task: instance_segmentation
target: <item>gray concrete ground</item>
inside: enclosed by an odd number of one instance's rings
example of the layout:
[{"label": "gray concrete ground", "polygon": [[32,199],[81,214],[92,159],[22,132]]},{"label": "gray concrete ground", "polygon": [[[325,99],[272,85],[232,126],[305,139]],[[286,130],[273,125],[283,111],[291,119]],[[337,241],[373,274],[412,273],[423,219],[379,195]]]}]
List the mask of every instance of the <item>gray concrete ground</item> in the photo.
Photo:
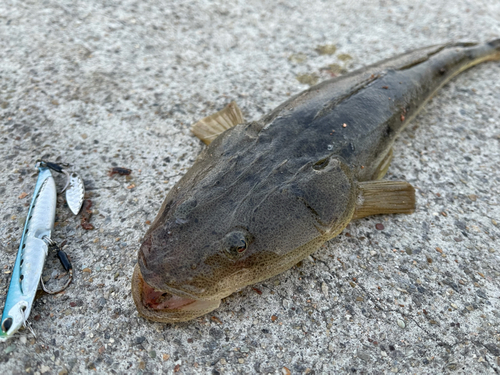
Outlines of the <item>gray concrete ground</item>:
[{"label": "gray concrete ground", "polygon": [[[84,2],[3,0],[0,4],[0,210],[0,307],[4,301],[21,231],[36,178],[34,163],[38,158],[72,163],[84,178],[94,210],[93,231],[84,231],[61,202],[57,208],[56,240],[68,239],[67,251],[77,272],[74,282],[64,294],[39,298],[30,314],[37,340],[26,330],[0,347],[1,372],[18,374],[113,373],[255,373],[288,374],[353,373],[500,373],[500,200],[500,63],[487,63],[466,72],[442,89],[396,143],[395,156],[387,178],[408,180],[417,187],[418,208],[411,216],[381,216],[352,222],[343,233],[292,270],[227,297],[217,311],[193,322],[175,325],[152,323],[138,317],[130,292],[130,282],[139,242],[167,192],[192,163],[204,145],[191,135],[188,125],[236,100],[249,120],[258,118],[316,79],[320,80],[417,47],[450,41],[485,41],[500,37],[500,1],[294,1],[186,2],[89,0]],[[107,175],[112,166],[132,168],[131,178]],[[320,47],[335,44],[336,52],[328,55]]]}]

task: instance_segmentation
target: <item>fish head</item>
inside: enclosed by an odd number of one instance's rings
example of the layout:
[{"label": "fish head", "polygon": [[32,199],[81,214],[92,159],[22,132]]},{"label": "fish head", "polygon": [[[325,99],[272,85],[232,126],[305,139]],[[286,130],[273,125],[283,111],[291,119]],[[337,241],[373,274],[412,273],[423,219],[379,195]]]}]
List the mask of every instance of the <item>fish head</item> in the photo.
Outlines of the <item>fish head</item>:
[{"label": "fish head", "polygon": [[[267,151],[252,153],[247,145],[252,140],[242,138],[237,149],[231,149],[233,142],[214,141],[202,154],[184,177],[170,191],[158,215],[143,239],[133,280],[133,296],[140,313],[150,319],[168,322],[192,319],[217,307],[221,299],[247,285],[266,279],[291,267],[315,250],[327,240],[338,234],[348,223],[354,211],[355,191],[350,169],[342,161],[330,156],[317,160],[309,160],[271,155]],[[260,147],[265,151],[270,147]]]}]

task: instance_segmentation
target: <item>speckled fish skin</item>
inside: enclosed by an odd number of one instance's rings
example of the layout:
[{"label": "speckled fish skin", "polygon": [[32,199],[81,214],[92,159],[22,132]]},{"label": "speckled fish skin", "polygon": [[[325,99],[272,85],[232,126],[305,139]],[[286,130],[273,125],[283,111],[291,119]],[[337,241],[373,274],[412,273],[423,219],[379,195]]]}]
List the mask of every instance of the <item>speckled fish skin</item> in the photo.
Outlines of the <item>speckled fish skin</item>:
[{"label": "speckled fish skin", "polygon": [[[288,100],[259,121],[241,124],[223,133],[203,151],[192,167],[168,194],[155,220],[146,234],[138,254],[138,261],[132,283],[133,296],[140,314],[149,319],[168,322],[191,319],[197,315],[193,313],[169,315],[169,311],[157,311],[143,305],[141,298],[142,281],[157,290],[196,300],[219,300],[247,285],[266,279],[288,269],[342,231],[352,218],[355,210],[358,183],[380,178],[380,166],[388,154],[396,137],[436,91],[458,73],[483,61],[500,59],[500,39],[483,45],[459,44],[427,47],[398,56],[321,83]],[[249,245],[241,254],[228,251],[237,239],[245,240]]]}]

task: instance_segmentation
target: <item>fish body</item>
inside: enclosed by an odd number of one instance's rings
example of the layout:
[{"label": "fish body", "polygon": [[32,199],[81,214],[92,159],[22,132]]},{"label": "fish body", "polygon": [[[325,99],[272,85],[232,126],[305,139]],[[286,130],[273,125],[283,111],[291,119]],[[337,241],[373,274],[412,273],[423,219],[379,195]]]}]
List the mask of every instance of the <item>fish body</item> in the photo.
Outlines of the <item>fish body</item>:
[{"label": "fish body", "polygon": [[385,174],[392,158],[392,144],[398,135],[436,91],[458,73],[483,61],[500,59],[500,39],[483,45],[459,44],[427,47],[398,56],[321,83],[293,97],[259,120],[234,126],[222,133],[202,152],[189,171],[170,191],[142,243],[132,281],[133,297],[140,314],[151,320],[171,322],[188,320],[215,309],[223,298],[247,285],[269,278],[289,268],[319,248],[322,244],[340,233],[351,220],[373,214],[388,213],[411,213],[414,208],[414,189],[405,182],[379,181]]},{"label": "fish body", "polygon": [[55,183],[49,168],[40,165],[38,178],[23,232],[19,248],[15,262],[1,321],[0,341],[5,341],[13,335],[21,326],[25,325],[31,310],[40,280],[48,251],[48,245],[44,238],[50,238],[54,225],[57,194]]}]

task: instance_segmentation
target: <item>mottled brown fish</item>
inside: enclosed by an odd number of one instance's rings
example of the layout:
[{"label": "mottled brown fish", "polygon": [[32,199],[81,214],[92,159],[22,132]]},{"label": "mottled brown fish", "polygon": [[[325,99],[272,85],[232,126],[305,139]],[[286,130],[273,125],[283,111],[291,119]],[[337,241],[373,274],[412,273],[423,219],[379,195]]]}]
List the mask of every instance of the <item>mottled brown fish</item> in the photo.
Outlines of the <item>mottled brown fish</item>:
[{"label": "mottled brown fish", "polygon": [[392,156],[392,144],[397,136],[439,88],[460,72],[481,62],[500,59],[500,39],[481,45],[468,43],[427,47],[398,56],[321,83],[293,97],[258,121],[243,123],[239,109],[234,104],[194,125],[193,131],[209,145],[186,174],[172,189],[166,198],[157,217],[146,234],[139,252],[132,282],[133,298],[140,314],[151,320],[166,322],[185,321],[202,315],[218,307],[221,299],[244,287],[283,272],[319,248],[322,244],[340,233],[351,220],[374,214],[413,212],[415,205],[414,188],[406,182],[380,181],[388,169]]}]

